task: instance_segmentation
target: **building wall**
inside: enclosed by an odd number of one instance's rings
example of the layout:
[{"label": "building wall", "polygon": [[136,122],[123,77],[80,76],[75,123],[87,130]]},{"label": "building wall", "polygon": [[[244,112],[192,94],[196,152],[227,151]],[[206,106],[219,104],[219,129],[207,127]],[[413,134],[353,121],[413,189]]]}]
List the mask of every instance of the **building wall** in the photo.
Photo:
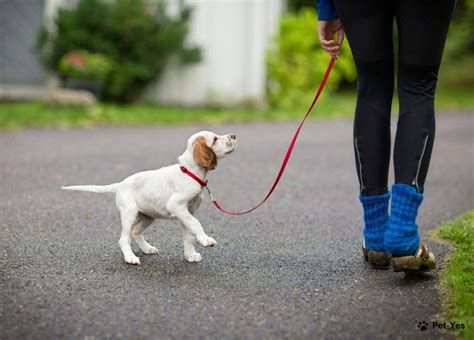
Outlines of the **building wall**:
[{"label": "building wall", "polygon": [[33,50],[35,45],[36,35],[43,22],[43,18],[45,0],[0,0],[0,84],[42,84],[46,79],[46,74],[41,67]]},{"label": "building wall", "polygon": [[[265,54],[277,30],[280,17],[284,4],[284,0],[187,0],[186,2],[194,7],[189,40],[201,46],[203,53],[203,59],[201,63],[189,66],[170,65],[160,79],[149,87],[144,97],[148,101],[164,104],[175,104],[187,106],[198,105],[232,105],[248,101],[265,101]],[[170,11],[177,10],[171,6]]]}]

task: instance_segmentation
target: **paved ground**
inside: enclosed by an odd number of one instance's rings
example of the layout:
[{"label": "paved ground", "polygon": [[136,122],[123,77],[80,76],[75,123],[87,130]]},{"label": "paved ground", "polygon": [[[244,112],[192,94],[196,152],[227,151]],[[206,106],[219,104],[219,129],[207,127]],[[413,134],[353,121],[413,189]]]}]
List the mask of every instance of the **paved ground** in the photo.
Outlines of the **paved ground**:
[{"label": "paved ground", "polygon": [[[205,260],[198,265],[183,262],[179,227],[172,221],[157,222],[148,232],[148,239],[161,250],[159,256],[142,256],[141,266],[129,266],[124,263],[118,246],[119,222],[112,197],[89,193],[64,192],[58,189],[63,184],[115,182],[132,173],[173,163],[184,148],[186,138],[200,127],[105,128],[61,130],[30,130],[0,134],[0,163],[1,277],[0,338],[132,338],[204,337],[217,338],[306,338],[441,337],[447,334],[432,330],[422,333],[415,328],[418,321],[449,321],[435,315],[440,311],[440,299],[436,287],[439,273],[421,279],[405,278],[403,274],[369,269],[362,260],[358,242],[362,221],[357,195],[358,188],[352,155],[350,120],[310,122],[304,129],[286,174],[272,199],[255,213],[241,217],[230,217],[217,212],[207,198],[198,214],[207,232],[219,242],[218,248],[201,250]],[[211,187],[226,208],[247,208],[263,196],[272,180],[296,124],[219,125],[213,129],[220,132],[235,132],[241,140],[238,151],[220,164],[210,178]],[[473,206],[473,114],[439,115],[436,145],[420,219],[423,233]],[[442,261],[447,247],[431,244]]]}]

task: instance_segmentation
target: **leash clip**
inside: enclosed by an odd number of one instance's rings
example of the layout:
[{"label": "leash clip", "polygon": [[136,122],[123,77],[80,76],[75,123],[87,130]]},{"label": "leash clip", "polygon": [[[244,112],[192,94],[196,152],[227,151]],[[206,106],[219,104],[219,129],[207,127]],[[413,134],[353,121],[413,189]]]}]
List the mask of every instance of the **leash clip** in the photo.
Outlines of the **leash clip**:
[{"label": "leash clip", "polygon": [[215,200],[209,187],[207,186],[203,187],[206,189],[211,200],[214,202]]}]

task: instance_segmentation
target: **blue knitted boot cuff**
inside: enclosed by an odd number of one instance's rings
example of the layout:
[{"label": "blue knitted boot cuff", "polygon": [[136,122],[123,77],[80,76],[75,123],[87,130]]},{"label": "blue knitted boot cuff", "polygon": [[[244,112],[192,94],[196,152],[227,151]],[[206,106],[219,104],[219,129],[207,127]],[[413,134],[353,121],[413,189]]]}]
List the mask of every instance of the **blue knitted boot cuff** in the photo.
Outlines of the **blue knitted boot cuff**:
[{"label": "blue knitted boot cuff", "polygon": [[365,225],[364,232],[365,245],[368,250],[377,251],[384,251],[384,235],[387,229],[389,216],[388,215],[388,208],[390,197],[389,191],[387,194],[372,196],[360,196],[359,198],[362,204],[364,212],[364,221]]},{"label": "blue knitted boot cuff", "polygon": [[389,219],[389,225],[385,234],[384,243],[385,250],[395,256],[406,256],[415,254],[419,246],[420,239],[416,222],[417,213],[420,205],[423,200],[423,195],[417,192],[414,186],[406,184],[394,184],[392,187],[392,194],[391,211]]}]

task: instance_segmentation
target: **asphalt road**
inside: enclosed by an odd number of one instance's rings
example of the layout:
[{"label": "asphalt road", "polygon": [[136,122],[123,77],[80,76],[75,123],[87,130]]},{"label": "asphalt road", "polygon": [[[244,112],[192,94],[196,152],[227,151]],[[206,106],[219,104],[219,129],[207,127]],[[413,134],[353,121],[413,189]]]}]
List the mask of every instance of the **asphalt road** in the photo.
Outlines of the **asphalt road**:
[{"label": "asphalt road", "polygon": [[[225,208],[236,209],[250,207],[264,195],[272,181],[296,124],[292,123],[235,124],[218,126],[154,127],[145,128],[131,127],[55,130],[45,129],[0,133],[0,191],[1,277],[0,338],[179,338],[305,338],[444,337],[447,333],[430,329],[422,333],[416,327],[419,321],[449,321],[440,316],[439,272],[419,278],[406,278],[403,274],[369,269],[363,261],[359,247],[362,220],[352,149],[350,120],[311,121],[304,128],[284,177],[270,201],[254,213],[240,217],[226,216],[217,211],[206,198],[197,214],[207,233],[218,241],[217,248],[201,249],[203,263],[191,264],[183,261],[180,227],[173,221],[157,221],[146,233],[147,239],[160,250],[158,257],[140,254],[141,266],[125,265],[118,246],[119,220],[112,196],[98,194],[60,191],[60,186],[71,184],[105,184],[117,181],[135,172],[171,164],[184,149],[187,136],[206,128],[221,133],[236,132],[240,147],[210,175],[210,186]],[[473,207],[473,114],[439,114],[435,149],[419,220],[425,240],[430,229]],[[428,242],[438,257],[441,271],[448,246]]]}]

